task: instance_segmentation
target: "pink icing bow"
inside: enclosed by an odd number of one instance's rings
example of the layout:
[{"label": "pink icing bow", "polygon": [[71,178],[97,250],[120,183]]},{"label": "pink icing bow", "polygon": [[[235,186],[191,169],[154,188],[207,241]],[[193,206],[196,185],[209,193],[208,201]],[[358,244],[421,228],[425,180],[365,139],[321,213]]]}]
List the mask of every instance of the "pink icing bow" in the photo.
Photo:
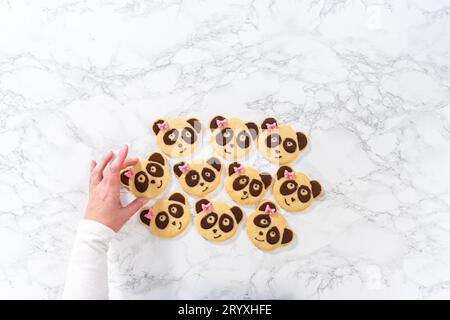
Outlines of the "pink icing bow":
[{"label": "pink icing bow", "polygon": [[267,214],[271,215],[273,214],[276,213],[276,209],[275,208],[271,208],[268,204],[265,209],[265,213],[269,213]]},{"label": "pink icing bow", "polygon": [[156,212],[155,211],[153,208],[150,208],[146,214],[143,216],[149,219],[152,219],[154,216]]},{"label": "pink icing bow", "polygon": [[290,180],[294,178],[295,176],[295,172],[290,172],[286,170],[284,172],[284,177],[290,179]]},{"label": "pink icing bow", "polygon": [[187,173],[185,172],[189,171],[189,165],[190,164],[186,163],[182,165],[177,166],[179,167],[177,168],[183,173]]},{"label": "pink icing bow", "polygon": [[245,172],[245,168],[241,165],[242,166],[236,167],[233,168],[234,172],[234,173],[238,173],[239,175],[244,173]]},{"label": "pink icing bow", "polygon": [[211,210],[212,208],[212,203],[206,203],[208,204],[203,204],[201,205],[202,209],[202,210],[207,212]]},{"label": "pink icing bow", "polygon": [[216,122],[217,126],[222,128],[227,126],[228,123],[226,119],[222,120],[217,119]]},{"label": "pink icing bow", "polygon": [[126,177],[130,178],[132,177],[134,173],[132,169],[133,168],[129,168],[124,174]]},{"label": "pink icing bow", "polygon": [[165,121],[161,123],[158,123],[157,125],[160,130],[168,129],[169,128],[169,124]]},{"label": "pink icing bow", "polygon": [[268,130],[272,130],[277,129],[278,126],[276,122],[272,123],[267,123],[267,125],[266,125]]}]

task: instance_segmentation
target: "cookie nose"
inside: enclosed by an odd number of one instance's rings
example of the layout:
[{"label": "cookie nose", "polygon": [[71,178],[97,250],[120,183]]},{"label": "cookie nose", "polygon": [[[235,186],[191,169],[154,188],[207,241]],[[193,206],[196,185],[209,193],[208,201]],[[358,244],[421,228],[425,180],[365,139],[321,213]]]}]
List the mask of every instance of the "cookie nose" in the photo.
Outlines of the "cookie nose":
[{"label": "cookie nose", "polygon": [[291,196],[291,201],[294,202],[296,201],[296,199],[292,197]]},{"label": "cookie nose", "polygon": [[183,147],[183,146],[180,142],[177,146],[180,148]]},{"label": "cookie nose", "polygon": [[280,150],[276,149],[278,150],[275,150],[275,153],[280,154]]},{"label": "cookie nose", "polygon": [[261,230],[259,233],[260,236],[263,236],[263,232]]},{"label": "cookie nose", "polygon": [[249,193],[247,191],[243,191],[243,195],[247,195]]},{"label": "cookie nose", "polygon": [[172,225],[174,225],[175,227],[176,223],[175,220],[174,222],[173,220]]},{"label": "cookie nose", "polygon": [[204,187],[202,186],[204,186],[204,182],[200,182],[200,186]]},{"label": "cookie nose", "polygon": [[213,231],[212,229],[213,233],[217,233],[217,229],[213,229]]},{"label": "cookie nose", "polygon": [[230,144],[230,147],[233,148],[234,148],[234,144]]},{"label": "cookie nose", "polygon": [[156,181],[155,180],[151,180],[150,182],[151,184],[155,184]]}]

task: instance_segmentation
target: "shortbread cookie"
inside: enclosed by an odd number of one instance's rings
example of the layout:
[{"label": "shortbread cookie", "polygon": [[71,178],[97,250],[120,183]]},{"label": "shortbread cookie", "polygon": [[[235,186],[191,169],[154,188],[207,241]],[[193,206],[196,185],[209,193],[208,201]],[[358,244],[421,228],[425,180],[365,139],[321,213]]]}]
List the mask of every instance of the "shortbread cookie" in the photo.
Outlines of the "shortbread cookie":
[{"label": "shortbread cookie", "polygon": [[225,202],[212,202],[208,199],[205,198],[198,200],[195,206],[196,212],[194,220],[195,227],[202,237],[209,241],[220,242],[227,240],[234,236],[243,217],[243,213],[242,209],[236,206],[230,208]]},{"label": "shortbread cookie", "polygon": [[170,173],[166,163],[166,161],[161,153],[156,152],[151,154],[145,159],[141,159],[132,167],[122,170],[120,174],[120,180],[123,186],[127,187],[136,197],[154,198],[166,190],[170,180]]},{"label": "shortbread cookie", "polygon": [[296,212],[304,210],[310,206],[322,192],[321,184],[315,180],[311,180],[304,174],[300,172],[295,172],[290,166],[281,166],[277,173],[277,179],[274,184],[273,188],[273,192],[275,199],[280,206],[284,209],[291,212]]},{"label": "shortbread cookie", "polygon": [[202,197],[214,191],[219,186],[222,175],[222,165],[218,159],[213,157],[205,161],[181,162],[174,165],[173,169],[178,181],[185,192],[193,196]]},{"label": "shortbread cookie", "polygon": [[243,205],[249,205],[258,203],[263,197],[272,184],[272,176],[268,173],[260,173],[254,168],[246,166],[246,167],[236,162],[230,164],[228,170],[228,175],[225,181],[225,188],[231,198],[237,203]]},{"label": "shortbread cookie", "polygon": [[259,205],[257,210],[250,215],[246,223],[246,231],[249,238],[256,247],[262,250],[266,250],[268,251],[277,249],[288,245],[294,240],[294,233],[289,227],[286,220],[282,214],[278,212],[276,205],[270,201],[264,201]]},{"label": "shortbread cookie", "polygon": [[274,118],[266,118],[261,126],[261,131],[258,140],[258,149],[263,156],[270,161],[276,164],[282,165],[291,163],[297,158],[302,151],[304,151],[308,143],[308,139],[304,133],[295,131],[289,126],[285,124],[278,124]]},{"label": "shortbread cookie", "polygon": [[176,158],[184,157],[192,154],[196,150],[200,143],[200,136],[202,129],[200,121],[194,118],[176,118],[172,119],[159,119],[154,122],[153,127],[153,131],[156,136],[157,143],[161,150],[168,156]]},{"label": "shortbread cookie", "polygon": [[167,238],[172,238],[177,236],[183,232],[190,223],[191,217],[189,207],[185,197],[180,193],[174,193],[167,199],[161,199],[151,206],[142,209],[139,214],[141,222],[148,226],[151,232],[158,237]]},{"label": "shortbread cookie", "polygon": [[233,118],[227,119],[222,116],[217,116],[210,121],[210,128],[212,132],[210,142],[216,154],[217,154],[227,159],[234,160],[242,157],[248,155],[251,149],[256,142],[258,134],[258,126],[252,122],[244,123],[241,119]]}]

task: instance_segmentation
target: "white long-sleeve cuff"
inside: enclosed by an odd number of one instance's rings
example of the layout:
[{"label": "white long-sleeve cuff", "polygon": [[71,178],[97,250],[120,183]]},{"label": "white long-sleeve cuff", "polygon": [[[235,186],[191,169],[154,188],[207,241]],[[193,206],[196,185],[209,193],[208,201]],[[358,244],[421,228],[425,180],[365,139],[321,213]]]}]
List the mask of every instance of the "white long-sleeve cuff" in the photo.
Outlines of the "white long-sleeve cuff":
[{"label": "white long-sleeve cuff", "polygon": [[107,254],[109,243],[116,233],[108,227],[95,221],[89,220],[82,220],[78,226],[77,233],[68,268],[63,296],[63,299],[108,299],[108,287]]}]

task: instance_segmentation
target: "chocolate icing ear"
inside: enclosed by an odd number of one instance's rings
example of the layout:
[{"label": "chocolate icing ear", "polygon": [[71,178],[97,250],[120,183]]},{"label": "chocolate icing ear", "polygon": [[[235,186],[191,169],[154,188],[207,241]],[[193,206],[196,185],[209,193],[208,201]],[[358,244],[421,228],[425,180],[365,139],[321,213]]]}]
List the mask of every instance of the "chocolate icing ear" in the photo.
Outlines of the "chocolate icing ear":
[{"label": "chocolate icing ear", "polygon": [[161,153],[155,152],[149,156],[148,161],[150,161],[158,163],[164,166],[165,164],[165,160]]},{"label": "chocolate icing ear", "polygon": [[207,204],[211,202],[207,199],[203,198],[203,199],[198,200],[195,205],[196,211],[197,214],[203,211],[202,206],[202,204]]},{"label": "chocolate icing ear", "polygon": [[263,202],[263,203],[259,205],[258,210],[264,212],[265,212],[267,206],[268,206],[272,209],[275,209],[275,212],[278,212],[278,210],[276,206],[273,202],[269,201],[267,201]]},{"label": "chocolate icing ear", "polygon": [[315,180],[310,181],[310,182],[312,189],[312,193],[314,198],[318,197],[321,193],[322,192],[322,188],[319,182]]},{"label": "chocolate icing ear", "polygon": [[257,124],[253,122],[250,122],[246,123],[246,125],[249,130],[249,134],[250,133],[253,139],[253,140],[257,140],[256,139],[259,133],[259,130]]},{"label": "chocolate icing ear", "polygon": [[173,168],[173,170],[177,177],[180,177],[183,173],[179,168],[179,166],[185,165],[185,162],[180,162],[176,164],[175,164]]},{"label": "chocolate icing ear", "polygon": [[305,134],[301,132],[297,132],[296,135],[297,135],[298,145],[300,151],[304,149],[307,145],[308,144],[308,140]]},{"label": "chocolate icing ear", "polygon": [[289,172],[293,172],[293,169],[291,167],[287,166],[282,166],[278,169],[277,174],[277,179],[279,180],[283,178],[284,177],[284,173],[286,169]]},{"label": "chocolate icing ear", "polygon": [[148,218],[144,216],[149,212],[149,209],[143,209],[140,213],[139,215],[140,217],[141,222],[148,226],[149,226],[151,222],[152,221]]},{"label": "chocolate icing ear", "polygon": [[294,236],[293,231],[287,228],[285,228],[283,232],[283,234],[281,244],[285,245],[286,244],[290,243],[293,240]]},{"label": "chocolate icing ear", "polygon": [[211,131],[212,131],[218,128],[217,121],[218,120],[222,121],[226,119],[225,117],[221,116],[217,116],[213,118],[210,123],[210,127]]},{"label": "chocolate icing ear", "polygon": [[210,165],[214,168],[219,172],[221,171],[221,168],[222,166],[219,159],[215,157],[213,157],[209,159],[208,158],[207,163]]},{"label": "chocolate icing ear", "polygon": [[166,120],[160,119],[158,121],[157,119],[154,123],[152,129],[153,127],[153,133],[154,131],[155,135],[159,135],[157,134],[161,131],[160,130],[158,126],[158,124],[160,124],[164,122]]},{"label": "chocolate icing ear", "polygon": [[123,169],[120,173],[120,180],[124,185],[128,187],[129,186],[129,182],[130,178],[127,176],[126,175],[126,171],[127,173],[128,169]]},{"label": "chocolate icing ear", "polygon": [[238,162],[234,162],[230,164],[228,170],[228,175],[231,176],[234,174],[235,174],[234,168],[237,168],[241,166]]},{"label": "chocolate icing ear", "polygon": [[199,120],[195,118],[190,118],[192,119],[188,119],[187,121],[194,129],[197,133],[200,133],[202,126]]},{"label": "chocolate icing ear", "polygon": [[169,198],[168,200],[173,201],[174,201],[184,204],[182,205],[186,204],[186,200],[184,196],[180,193],[176,192],[178,193],[173,193]]},{"label": "chocolate icing ear", "polygon": [[234,216],[236,220],[237,224],[238,224],[242,221],[243,215],[242,209],[236,206],[235,206],[230,209]]},{"label": "chocolate icing ear", "polygon": [[267,125],[268,123],[272,124],[274,123],[278,124],[275,118],[271,117],[267,118],[263,121],[263,122],[261,126],[261,127],[263,130],[267,129]]},{"label": "chocolate icing ear", "polygon": [[265,189],[268,189],[270,186],[272,182],[272,177],[269,173],[263,172],[264,173],[260,173],[260,177],[265,187]]}]

